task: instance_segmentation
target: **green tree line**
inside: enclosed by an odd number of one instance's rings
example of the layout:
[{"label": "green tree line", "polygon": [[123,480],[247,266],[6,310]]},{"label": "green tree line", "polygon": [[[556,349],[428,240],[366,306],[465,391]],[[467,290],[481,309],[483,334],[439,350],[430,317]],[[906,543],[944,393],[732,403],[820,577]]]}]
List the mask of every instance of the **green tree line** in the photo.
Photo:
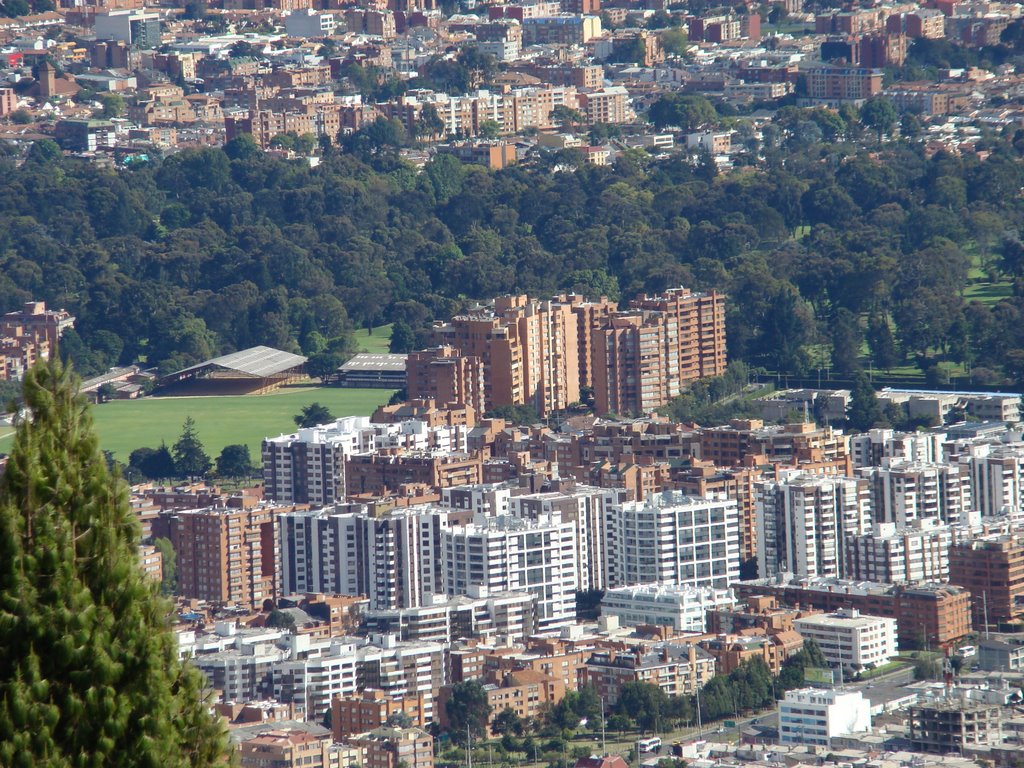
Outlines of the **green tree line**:
[{"label": "green tree line", "polygon": [[[167,371],[257,343],[322,357],[324,370],[353,350],[352,329],[403,320],[402,348],[427,343],[431,320],[447,318],[470,302],[513,291],[545,296],[565,290],[622,299],[679,285],[728,294],[727,337],[731,358],[782,373],[801,374],[823,367],[848,374],[870,363],[883,370],[908,362],[927,370],[943,359],[972,365],[977,380],[995,384],[1024,381],[1024,212],[1019,191],[1024,185],[1024,130],[982,134],[978,153],[925,155],[922,146],[902,139],[861,148],[853,142],[859,115],[785,108],[760,136],[741,130],[750,158],[762,157],[758,171],[716,174],[714,168],[678,157],[656,162],[642,152],[628,151],[613,165],[552,174],[542,165],[521,164],[495,173],[440,155],[419,172],[390,152],[331,150],[318,167],[271,157],[240,144],[184,151],[116,172],[61,155],[49,141],[37,142],[22,163],[0,158],[0,311],[32,298],[70,309],[79,320],[61,348],[84,375],[120,362],[144,360]],[[972,270],[1004,283],[1008,295],[984,303],[964,298]]]}]

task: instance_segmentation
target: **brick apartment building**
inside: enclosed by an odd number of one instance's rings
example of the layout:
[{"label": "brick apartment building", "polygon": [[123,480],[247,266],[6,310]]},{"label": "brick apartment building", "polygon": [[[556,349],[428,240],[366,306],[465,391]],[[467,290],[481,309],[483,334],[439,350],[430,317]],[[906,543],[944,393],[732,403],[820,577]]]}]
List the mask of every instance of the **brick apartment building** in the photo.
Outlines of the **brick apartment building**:
[{"label": "brick apartment building", "polygon": [[949,581],[968,590],[971,596],[971,608],[973,627],[979,631],[997,627],[1000,623],[1013,621],[1024,615],[1024,538],[1017,535],[997,535],[956,543],[949,548]]},{"label": "brick apartment building", "polygon": [[434,768],[434,740],[430,734],[418,728],[400,728],[382,727],[361,735],[350,737],[349,743],[363,749],[365,754],[364,768],[427,768]]},{"label": "brick apartment building", "polygon": [[0,316],[0,380],[19,380],[36,361],[48,359],[64,330],[73,327],[75,318],[64,310],[47,310],[45,302],[26,302],[21,311],[13,311]]},{"label": "brick apartment building", "polygon": [[392,716],[401,715],[408,717],[411,725],[418,727],[426,726],[424,699],[422,694],[411,696],[394,696],[377,689],[363,689],[360,693],[347,696],[335,696],[332,700],[331,715],[332,733],[335,740],[341,742],[351,735],[363,733],[384,726]]},{"label": "brick apartment building", "polygon": [[387,491],[410,485],[425,485],[438,490],[460,485],[468,485],[482,482],[482,457],[476,453],[448,453],[406,452],[390,449],[375,453],[354,455],[345,458],[345,473],[348,496],[380,495]]},{"label": "brick apartment building", "polygon": [[804,70],[803,75],[805,88],[803,92],[807,100],[814,104],[836,105],[849,102],[860,103],[880,93],[883,85],[883,73],[880,69],[840,66],[821,66]]},{"label": "brick apartment building", "polygon": [[274,518],[279,509],[268,505],[257,505],[246,508],[232,507],[215,507],[174,512],[170,520],[170,538],[177,556],[178,592],[180,596],[222,604],[233,603],[247,608],[262,609],[264,602],[275,598],[275,553]]},{"label": "brick apartment building", "polygon": [[801,579],[782,584],[762,580],[735,583],[733,587],[739,600],[759,596],[774,596],[781,604],[796,607],[806,606],[825,611],[833,611],[843,608],[856,609],[867,615],[889,617],[897,619],[898,640],[902,648],[948,647],[970,634],[970,593],[962,587],[951,584],[926,584],[910,587],[825,579]]},{"label": "brick apartment building", "polygon": [[661,406],[681,393],[685,383],[704,377],[722,375],[726,366],[724,296],[716,292],[694,293],[684,288],[670,290],[659,296],[644,296],[631,303],[631,310],[613,315],[606,326],[593,334],[595,402],[598,413],[644,413]]},{"label": "brick apartment building", "polygon": [[264,768],[269,765],[278,768],[333,768],[330,753],[333,742],[328,734],[320,736],[303,729],[268,728],[268,730],[239,743],[239,763],[242,768]]},{"label": "brick apartment building", "polygon": [[481,358],[471,355],[465,355],[451,345],[441,345],[437,347],[409,353],[406,363],[407,391],[411,397],[432,399],[440,403],[462,403],[470,406],[479,414],[483,414],[486,408],[484,394],[484,368]]}]

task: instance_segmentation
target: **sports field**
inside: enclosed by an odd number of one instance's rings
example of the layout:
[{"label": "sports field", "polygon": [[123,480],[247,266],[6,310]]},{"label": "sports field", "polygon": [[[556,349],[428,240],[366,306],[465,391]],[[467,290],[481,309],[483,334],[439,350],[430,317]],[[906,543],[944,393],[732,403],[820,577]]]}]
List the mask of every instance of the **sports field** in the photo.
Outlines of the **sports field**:
[{"label": "sports field", "polygon": [[[264,437],[295,431],[293,418],[305,404],[317,402],[327,407],[335,417],[350,415],[370,415],[377,406],[387,402],[393,390],[329,388],[308,386],[285,389],[273,394],[230,397],[147,398],[136,401],[112,401],[92,408],[92,412],[102,448],[113,452],[117,460],[126,461],[130,452],[141,446],[158,447],[162,439],[170,446],[177,440],[185,417],[192,416],[208,454],[214,458],[226,444],[247,443],[254,461],[258,461],[261,441]],[[0,453],[10,450],[10,429],[0,426]]]},{"label": "sports field", "polygon": [[[225,445],[241,443],[249,445],[252,458],[258,462],[261,439],[295,430],[293,419],[303,406],[316,401],[327,407],[335,417],[351,415],[370,415],[377,406],[386,403],[393,394],[393,390],[328,388],[311,386],[290,387],[273,394],[248,396],[148,398],[137,401],[114,401],[92,408],[93,414],[102,449],[112,451],[117,459],[126,461],[131,451],[139,447],[158,447],[162,439],[170,447],[180,435],[182,423],[187,416],[192,416],[208,454],[214,458]],[[375,327],[372,334],[365,329],[356,330],[356,343],[361,352],[384,353],[388,351],[391,325]],[[14,429],[0,425],[0,454],[9,451]]]}]

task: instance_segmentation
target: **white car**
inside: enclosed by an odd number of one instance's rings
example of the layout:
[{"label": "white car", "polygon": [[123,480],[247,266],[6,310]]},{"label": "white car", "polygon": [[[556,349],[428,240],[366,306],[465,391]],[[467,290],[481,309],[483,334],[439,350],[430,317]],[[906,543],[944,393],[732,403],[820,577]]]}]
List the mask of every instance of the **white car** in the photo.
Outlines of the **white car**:
[{"label": "white car", "polygon": [[968,645],[960,647],[957,651],[958,655],[964,658],[969,658],[975,656],[977,652],[977,650],[975,646]]}]

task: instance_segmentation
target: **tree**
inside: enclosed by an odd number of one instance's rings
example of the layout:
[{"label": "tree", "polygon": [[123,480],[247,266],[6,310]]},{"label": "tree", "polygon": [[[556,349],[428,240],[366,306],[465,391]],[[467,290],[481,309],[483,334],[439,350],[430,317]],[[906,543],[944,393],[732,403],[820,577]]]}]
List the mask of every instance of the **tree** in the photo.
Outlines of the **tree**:
[{"label": "tree", "polygon": [[224,446],[216,460],[216,474],[221,477],[229,477],[234,479],[251,477],[256,471],[250,453],[248,445],[238,444]]},{"label": "tree", "polygon": [[207,5],[205,0],[187,0],[184,6],[184,18],[192,20],[204,20],[207,14]]},{"label": "tree", "polygon": [[830,326],[832,341],[832,359],[833,365],[838,372],[844,374],[852,374],[860,369],[859,357],[861,344],[863,337],[856,315],[846,308],[841,307],[835,313]]},{"label": "tree", "polygon": [[137,470],[146,478],[152,480],[166,479],[177,476],[174,459],[166,444],[162,443],[160,447],[156,449],[145,447],[132,451],[129,457],[129,466]]},{"label": "tree", "polygon": [[163,537],[158,537],[152,540],[152,545],[160,552],[162,561],[162,569],[161,592],[165,595],[173,595],[177,585],[176,560],[176,552],[170,540]]},{"label": "tree", "polygon": [[678,56],[682,56],[688,53],[690,46],[687,33],[683,30],[679,28],[670,28],[659,33],[662,46],[666,53]]},{"label": "tree", "polygon": [[524,730],[522,720],[513,709],[507,707],[492,718],[491,730],[494,735],[521,735]]},{"label": "tree", "polygon": [[33,122],[32,114],[26,108],[20,108],[11,113],[10,119],[13,123],[23,125]]},{"label": "tree", "polygon": [[551,120],[563,128],[572,128],[585,122],[585,116],[577,110],[563,105],[557,105],[551,111]]},{"label": "tree", "polygon": [[307,373],[312,376],[321,379],[325,384],[338,377],[339,373],[338,369],[345,361],[345,357],[337,352],[326,351],[310,356],[306,366]]},{"label": "tree", "polygon": [[291,614],[274,608],[269,614],[266,620],[265,625],[272,628],[291,629],[295,627],[295,619]]},{"label": "tree", "polygon": [[449,729],[453,741],[464,745],[468,729],[473,737],[480,738],[485,737],[485,725],[489,719],[492,708],[487,699],[487,695],[479,681],[471,680],[455,684],[452,688],[450,697],[445,705],[449,723]]},{"label": "tree", "polygon": [[867,340],[871,354],[873,363],[877,368],[888,371],[899,363],[899,357],[895,341],[887,316],[882,313],[873,313],[869,318],[868,325]]},{"label": "tree", "polygon": [[389,346],[390,353],[407,353],[412,351],[415,347],[415,335],[411,327],[404,321],[400,319],[393,323]]},{"label": "tree", "polygon": [[126,108],[124,97],[117,93],[102,93],[98,98],[102,105],[101,114],[103,118],[118,118],[124,115]]},{"label": "tree", "polygon": [[259,156],[262,152],[251,133],[241,133],[224,145],[223,150],[231,160],[245,160]]},{"label": "tree", "polygon": [[669,94],[662,97],[650,107],[648,116],[652,123],[660,129],[669,126],[676,126],[686,132],[692,132],[700,128],[715,126],[718,120],[718,115],[710,101],[705,96],[695,95],[680,96],[675,94]]},{"label": "tree", "polygon": [[478,134],[481,138],[488,139],[497,139],[501,134],[501,126],[497,121],[491,120],[485,120],[480,123]]},{"label": "tree", "polygon": [[198,478],[205,476],[211,467],[212,463],[199,438],[196,429],[194,420],[189,415],[183,424],[181,435],[173,447],[172,452],[175,470],[179,477]]},{"label": "tree", "polygon": [[644,730],[655,730],[667,720],[668,706],[668,696],[659,686],[645,682],[634,681],[623,684],[615,709],[617,714],[627,715],[635,721],[638,727]]},{"label": "tree", "polygon": [[443,138],[446,129],[446,125],[444,121],[440,116],[436,108],[431,104],[426,104],[421,111],[420,115],[414,126],[417,137],[423,139]]},{"label": "tree", "polygon": [[862,125],[876,131],[880,143],[883,134],[891,132],[898,119],[898,113],[894,105],[887,97],[877,96],[866,101],[861,109],[860,118]]},{"label": "tree", "polygon": [[9,766],[158,765],[179,768],[220,765],[227,755],[223,726],[209,712],[201,672],[178,660],[177,644],[166,620],[169,608],[143,573],[138,558],[139,530],[122,481],[109,475],[75,376],[57,358],[26,373],[23,394],[31,416],[20,423],[0,488],[0,732],[0,764]]},{"label": "tree", "polygon": [[851,392],[850,403],[848,410],[848,420],[851,427],[860,431],[866,431],[886,420],[877,399],[875,391],[866,374],[862,372],[855,377]]},{"label": "tree", "polygon": [[307,428],[330,422],[335,420],[329,409],[317,402],[314,402],[301,408],[301,412],[294,417],[295,424],[301,428]]}]

